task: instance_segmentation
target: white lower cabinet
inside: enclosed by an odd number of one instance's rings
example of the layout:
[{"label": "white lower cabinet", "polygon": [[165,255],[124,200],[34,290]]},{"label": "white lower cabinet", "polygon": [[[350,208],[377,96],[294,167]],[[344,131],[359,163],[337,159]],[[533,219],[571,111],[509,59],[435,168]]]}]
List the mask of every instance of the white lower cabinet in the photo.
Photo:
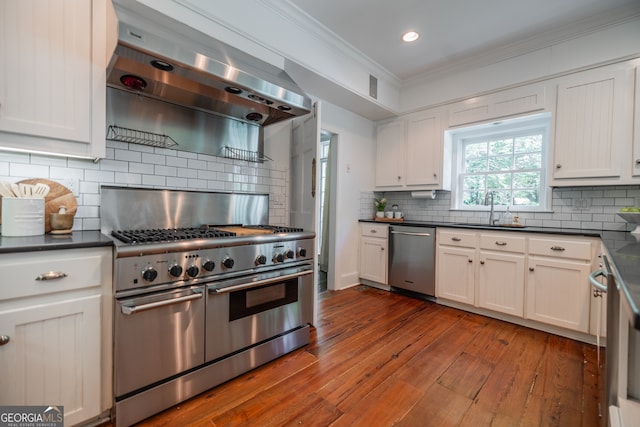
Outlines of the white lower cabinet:
[{"label": "white lower cabinet", "polygon": [[522,317],[524,312],[524,280],[525,262],[524,255],[516,254],[495,253],[486,251],[480,251],[480,258],[478,272],[478,306],[484,308],[516,316]]},{"label": "white lower cabinet", "polygon": [[359,274],[360,278],[387,285],[388,245],[388,226],[380,224],[362,223],[361,228],[359,263]]},{"label": "white lower cabinet", "polygon": [[527,291],[527,318],[581,332],[588,333],[590,318],[590,298],[591,290],[588,281],[588,276],[591,270],[590,265],[583,262],[543,258],[530,256],[528,260],[529,273]]},{"label": "white lower cabinet", "polygon": [[475,253],[475,249],[451,247],[442,245],[437,249],[437,284],[436,297],[443,298],[467,304],[474,305],[475,299],[475,262],[474,264]]},{"label": "white lower cabinet", "polygon": [[551,325],[560,333],[556,327],[583,334],[597,335],[597,315],[602,306],[592,307],[593,303],[600,303],[601,298],[594,298],[588,275],[594,270],[599,238],[534,234],[518,231],[470,231],[466,229],[438,228],[436,295],[438,299],[449,301],[479,308],[482,314],[503,313],[516,318],[531,320],[531,326]]},{"label": "white lower cabinet", "polygon": [[[111,288],[112,255],[110,247],[44,251],[36,253],[14,253],[0,255],[0,275],[3,279],[0,288],[0,335],[4,336],[3,345],[0,345],[0,376],[2,383],[0,390],[0,405],[64,405],[64,426],[71,426],[94,419],[109,409],[111,402],[111,298],[108,294]],[[37,280],[38,276],[55,271],[66,274],[47,280]]]}]

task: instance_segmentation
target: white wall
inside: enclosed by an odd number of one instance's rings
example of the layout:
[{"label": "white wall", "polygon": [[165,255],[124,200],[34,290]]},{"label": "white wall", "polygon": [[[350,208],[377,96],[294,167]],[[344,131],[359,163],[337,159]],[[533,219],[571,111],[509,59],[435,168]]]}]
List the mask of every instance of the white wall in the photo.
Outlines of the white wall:
[{"label": "white wall", "polygon": [[423,109],[428,106],[433,106],[478,95],[490,91],[534,81],[607,62],[640,55],[640,19],[620,25],[604,29],[596,33],[573,39],[542,49],[493,64],[480,67],[471,67],[463,71],[448,73],[439,76],[415,80],[402,86],[400,98],[400,111],[407,112]]},{"label": "white wall", "polygon": [[337,135],[337,144],[332,145],[332,155],[336,156],[336,171],[337,183],[331,189],[336,192],[336,206],[332,213],[333,224],[332,249],[330,259],[334,267],[334,277],[328,277],[328,285],[330,289],[342,289],[359,283],[358,259],[359,245],[359,232],[358,222],[361,190],[370,189],[374,180],[375,148],[374,141],[375,123],[327,102],[323,102],[321,128]]}]

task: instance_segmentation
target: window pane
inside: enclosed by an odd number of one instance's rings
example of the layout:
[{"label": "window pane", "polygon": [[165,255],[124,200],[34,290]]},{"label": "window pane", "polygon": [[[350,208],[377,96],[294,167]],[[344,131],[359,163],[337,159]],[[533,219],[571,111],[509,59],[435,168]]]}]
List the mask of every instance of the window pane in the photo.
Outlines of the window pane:
[{"label": "window pane", "polygon": [[540,172],[528,172],[524,173],[513,173],[513,187],[518,189],[535,188],[539,188],[540,184]]},{"label": "window pane", "polygon": [[465,172],[470,173],[478,172],[482,172],[486,171],[487,167],[487,157],[481,158],[470,159],[466,160],[465,165]]},{"label": "window pane", "polygon": [[495,191],[494,194],[494,206],[508,206],[510,203],[510,196],[511,192],[509,191]]},{"label": "window pane", "polygon": [[539,198],[539,192],[538,188],[533,190],[522,190],[514,191],[513,206],[539,206],[540,203]]},{"label": "window pane", "polygon": [[485,183],[485,179],[484,175],[468,175],[463,178],[463,190],[484,189]]},{"label": "window pane", "polygon": [[521,154],[515,156],[515,169],[537,169],[541,168],[542,161],[542,157],[541,153],[531,153],[529,154]]},{"label": "window pane", "polygon": [[503,139],[491,141],[489,143],[489,155],[511,154],[513,151],[513,141],[512,137],[507,139]]},{"label": "window pane", "polygon": [[477,158],[482,157],[487,157],[487,142],[482,142],[480,143],[470,143],[465,146],[465,151],[464,155],[465,159]]},{"label": "window pane", "polygon": [[488,171],[498,171],[511,170],[513,167],[513,156],[500,156],[498,157],[489,157],[488,162]]},{"label": "window pane", "polygon": [[511,174],[506,173],[504,174],[487,174],[487,189],[491,190],[500,189],[511,189]]},{"label": "window pane", "polygon": [[484,204],[484,191],[464,191],[463,196],[462,203],[466,206],[479,206]]},{"label": "window pane", "polygon": [[519,137],[515,138],[515,144],[514,151],[517,153],[527,152],[542,151],[542,134],[537,134],[533,135]]}]

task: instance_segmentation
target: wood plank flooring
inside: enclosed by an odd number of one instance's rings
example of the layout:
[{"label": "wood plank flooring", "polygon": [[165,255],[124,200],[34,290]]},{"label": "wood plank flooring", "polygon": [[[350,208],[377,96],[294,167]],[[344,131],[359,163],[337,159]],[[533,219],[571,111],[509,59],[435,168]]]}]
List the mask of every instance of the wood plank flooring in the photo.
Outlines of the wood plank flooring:
[{"label": "wood plank flooring", "polygon": [[388,426],[584,426],[604,426],[597,404],[601,397],[602,381],[597,364],[596,347],[553,335],[431,303],[363,286],[346,290],[319,293],[319,319],[309,345],[204,393],[142,422],[141,426]]}]

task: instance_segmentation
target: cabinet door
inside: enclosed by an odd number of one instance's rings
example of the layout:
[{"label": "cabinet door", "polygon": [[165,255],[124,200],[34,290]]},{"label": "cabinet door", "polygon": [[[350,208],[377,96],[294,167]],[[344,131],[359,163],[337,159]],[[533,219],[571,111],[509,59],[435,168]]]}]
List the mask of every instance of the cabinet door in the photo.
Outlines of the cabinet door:
[{"label": "cabinet door", "polygon": [[475,288],[474,265],[475,250],[471,249],[442,246],[439,245],[437,255],[437,270],[436,293],[436,297],[460,302],[471,305],[475,305]]},{"label": "cabinet door", "polygon": [[633,148],[633,154],[632,159],[633,163],[632,168],[632,176],[640,176],[640,66],[635,68],[635,105],[634,112],[635,110],[634,125]]},{"label": "cabinet door", "polygon": [[2,383],[0,390],[0,405],[64,405],[64,425],[72,425],[99,415],[101,399],[100,379],[101,371],[101,339],[100,334],[101,298],[99,294],[45,305],[39,304],[22,309],[0,312],[0,334],[9,336],[10,342],[0,347],[0,376]]},{"label": "cabinet door", "polygon": [[631,99],[633,84],[633,77],[631,69],[616,65],[587,71],[559,79],[553,158],[553,179],[621,177],[623,153],[631,145],[632,113]]},{"label": "cabinet door", "polygon": [[481,250],[478,271],[478,306],[484,308],[520,317],[524,315],[524,275],[525,267],[524,255],[486,252]]},{"label": "cabinet door", "polygon": [[535,257],[530,256],[528,260],[529,270],[527,288],[526,318],[578,331],[588,333],[589,328],[591,286],[588,279],[591,265],[586,263]]},{"label": "cabinet door", "polygon": [[387,245],[387,239],[363,237],[361,237],[360,248],[360,276],[361,278],[384,284],[387,284],[387,263],[388,265],[387,254],[388,250]]},{"label": "cabinet door", "polygon": [[115,46],[115,32],[110,33],[110,46],[106,41],[108,29],[115,26],[115,15],[108,0],[69,0],[47,1],[0,1],[0,51],[0,143],[3,147],[91,157],[104,157],[106,63],[109,49]]},{"label": "cabinet door", "polygon": [[442,125],[441,115],[436,112],[432,112],[429,114],[422,114],[410,117],[407,121],[406,168],[406,185],[431,185],[440,186],[442,182],[442,172],[444,133]]},{"label": "cabinet door", "polygon": [[375,184],[377,187],[394,186],[402,186],[405,181],[405,122],[400,120],[384,124],[379,126],[377,130],[376,155],[376,179]]}]

